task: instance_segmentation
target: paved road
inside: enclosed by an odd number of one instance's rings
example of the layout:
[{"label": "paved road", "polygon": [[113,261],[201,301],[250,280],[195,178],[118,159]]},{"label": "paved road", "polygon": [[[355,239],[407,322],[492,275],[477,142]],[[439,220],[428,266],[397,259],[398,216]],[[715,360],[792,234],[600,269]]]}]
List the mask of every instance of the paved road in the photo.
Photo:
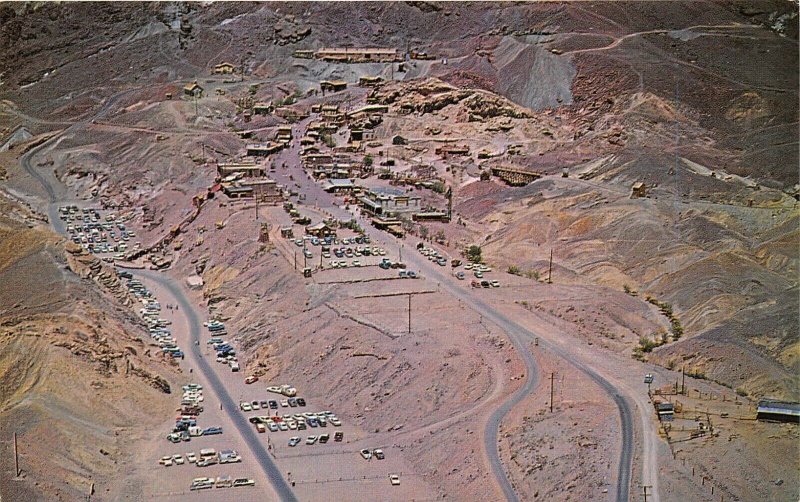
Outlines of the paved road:
[{"label": "paved road", "polygon": [[[536,334],[513,321],[476,297],[468,290],[456,283],[454,278],[441,272],[438,265],[434,265],[415,251],[406,247],[405,261],[421,271],[426,276],[440,283],[442,289],[459,299],[466,305],[506,331],[526,367],[525,384],[494,411],[487,422],[484,432],[484,443],[493,473],[508,502],[518,502],[519,498],[504,469],[498,450],[498,437],[499,425],[508,413],[535,389],[539,382],[539,369],[527,345],[535,338],[541,338]],[[620,502],[628,502],[634,442],[633,437],[633,412],[629,403],[614,385],[591,368],[583,365],[570,353],[560,348],[542,341],[541,345],[569,362],[583,372],[609,394],[618,409],[621,426],[621,449],[618,464],[617,482],[615,499]],[[306,204],[316,205],[340,218],[348,219],[353,215],[336,205],[333,196],[321,190],[319,184],[309,179],[300,166],[297,148],[293,143],[292,148],[283,151],[281,161],[287,160],[288,170],[279,173],[280,177],[288,180],[288,175],[292,174],[295,182],[301,186],[300,192],[314,194],[306,199]],[[368,221],[362,217],[357,217],[362,228],[369,228]],[[388,236],[400,247],[404,241]],[[292,132],[298,137],[303,134],[299,127]]]},{"label": "paved road", "polygon": [[279,471],[271,456],[257,436],[254,428],[247,420],[245,415],[238,411],[238,404],[234,401],[210,364],[208,358],[203,357],[202,349],[205,345],[200,338],[202,323],[195,308],[184,294],[181,286],[174,280],[158,272],[141,270],[130,270],[134,275],[142,277],[157,283],[175,297],[180,306],[180,310],[187,318],[190,329],[189,338],[191,348],[188,352],[194,363],[200,370],[211,386],[214,392],[222,404],[224,410],[250,449],[276,493],[282,501],[288,502],[297,500],[290,487]]},{"label": "paved road", "polygon": [[[259,440],[253,429],[242,414],[238,412],[237,406],[216,374],[202,355],[200,345],[194,345],[194,341],[199,341],[201,324],[194,308],[186,298],[180,286],[170,279],[157,272],[136,271],[136,275],[142,276],[160,284],[171,292],[176,298],[189,321],[192,346],[190,353],[220,400],[224,409],[244,440],[249,446],[276,493],[282,501],[291,502],[297,500],[288,484],[283,478],[271,457]],[[38,146],[32,149],[21,157],[22,167],[36,180],[40,183],[48,198],[48,213],[51,224],[58,233],[65,234],[65,229],[57,211],[58,205],[66,202],[66,198],[55,191],[65,192],[64,188],[52,172],[43,173],[31,166],[31,160],[39,151],[53,143],[75,126],[89,122],[87,120],[75,124]],[[117,94],[109,99],[93,119],[99,118],[107,113],[113,103],[134,90],[128,90]]]},{"label": "paved road", "polygon": [[[497,438],[499,425],[508,412],[512,408],[533,391],[539,381],[538,368],[526,345],[539,336],[515,322],[474,296],[470,291],[455,283],[453,278],[437,269],[427,260],[417,253],[413,252],[407,254],[405,261],[422,271],[428,277],[440,283],[441,288],[460,300],[477,312],[497,325],[507,333],[526,364],[526,384],[514,394],[493,413],[485,429],[484,441],[497,480],[509,501],[519,500],[508,479],[499,456]],[[633,449],[633,435],[632,412],[629,404],[614,386],[591,368],[582,365],[569,353],[556,346],[548,343],[540,338],[540,345],[571,363],[594,381],[611,396],[617,407],[620,415],[622,444],[619,462],[616,492],[616,501],[628,502]]]}]

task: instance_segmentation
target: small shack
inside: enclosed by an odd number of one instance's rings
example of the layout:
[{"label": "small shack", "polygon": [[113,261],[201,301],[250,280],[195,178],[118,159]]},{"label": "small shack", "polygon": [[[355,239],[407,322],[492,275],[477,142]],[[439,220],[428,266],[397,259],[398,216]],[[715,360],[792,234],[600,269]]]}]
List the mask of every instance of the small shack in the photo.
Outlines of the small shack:
[{"label": "small shack", "polygon": [[235,69],[234,65],[230,63],[225,62],[215,66],[213,70],[213,74],[230,74],[234,73]]},{"label": "small shack", "polygon": [[347,87],[347,82],[340,80],[324,80],[320,82],[320,89],[323,93],[328,92],[336,92],[345,90]]},{"label": "small shack", "polygon": [[630,198],[643,198],[647,196],[647,189],[646,185],[642,182],[637,182],[632,185]]},{"label": "small shack", "polygon": [[307,226],[306,229],[306,234],[317,237],[325,237],[336,234],[333,229],[323,222],[321,222],[316,224]]},{"label": "small shack", "polygon": [[383,78],[376,76],[361,76],[359,79],[359,87],[375,87],[383,81]]},{"label": "small shack", "polygon": [[202,96],[204,89],[195,81],[186,85],[184,88],[184,94],[188,96],[200,98]]},{"label": "small shack", "polygon": [[673,421],[674,415],[674,404],[670,402],[665,401],[655,400],[654,405],[659,420],[663,422],[666,421]]}]

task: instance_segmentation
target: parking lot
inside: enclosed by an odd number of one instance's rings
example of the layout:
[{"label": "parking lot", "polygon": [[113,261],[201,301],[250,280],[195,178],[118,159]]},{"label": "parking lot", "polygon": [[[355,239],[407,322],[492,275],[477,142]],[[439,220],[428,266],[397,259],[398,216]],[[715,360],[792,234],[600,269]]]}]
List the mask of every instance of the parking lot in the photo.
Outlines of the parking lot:
[{"label": "parking lot", "polygon": [[92,208],[80,208],[76,205],[60,206],[58,212],[61,220],[66,224],[65,228],[71,240],[91,253],[101,255],[105,261],[111,262],[115,259],[123,259],[127,251],[138,249],[140,243],[130,241],[136,237],[136,233],[131,229],[113,212]]}]

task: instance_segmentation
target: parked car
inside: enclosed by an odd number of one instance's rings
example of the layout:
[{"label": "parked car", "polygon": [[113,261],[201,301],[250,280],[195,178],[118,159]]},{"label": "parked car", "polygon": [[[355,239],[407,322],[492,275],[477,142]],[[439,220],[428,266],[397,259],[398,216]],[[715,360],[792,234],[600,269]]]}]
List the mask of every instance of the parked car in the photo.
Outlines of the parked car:
[{"label": "parked car", "polygon": [[372,453],[370,450],[366,449],[361,449],[360,452],[361,456],[366,460],[370,460],[372,457]]},{"label": "parked car", "polygon": [[374,457],[379,460],[382,460],[386,457],[381,449],[375,449],[373,452]]},{"label": "parked car", "polygon": [[319,436],[319,441],[322,445],[323,444],[327,443],[330,438],[330,435],[326,433]]},{"label": "parked car", "polygon": [[210,427],[203,430],[203,434],[204,436],[211,435],[215,435],[222,434],[223,432],[222,427]]},{"label": "parked car", "polygon": [[245,380],[245,384],[252,384],[258,381],[260,377],[253,375],[250,376],[248,376]]},{"label": "parked car", "polygon": [[256,482],[252,479],[242,478],[238,478],[233,481],[233,487],[248,486],[254,486]]},{"label": "parked car", "polygon": [[288,446],[293,447],[300,443],[301,440],[300,437],[292,437],[289,439]]},{"label": "parked car", "polygon": [[311,445],[315,444],[317,440],[317,436],[313,435],[312,436],[308,436],[306,440],[306,445]]},{"label": "parked car", "polygon": [[334,441],[339,442],[341,442],[342,441],[344,436],[343,432],[336,432],[334,435]]},{"label": "parked car", "polygon": [[394,474],[389,474],[389,478],[391,485],[396,486],[400,484],[400,479],[398,475]]}]

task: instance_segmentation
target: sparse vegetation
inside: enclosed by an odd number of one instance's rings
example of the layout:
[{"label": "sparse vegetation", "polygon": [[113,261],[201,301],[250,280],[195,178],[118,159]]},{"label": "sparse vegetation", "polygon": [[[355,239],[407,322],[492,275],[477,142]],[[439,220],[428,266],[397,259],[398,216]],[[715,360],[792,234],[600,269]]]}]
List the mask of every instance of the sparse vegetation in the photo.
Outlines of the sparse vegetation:
[{"label": "sparse vegetation", "polygon": [[514,265],[512,265],[508,267],[507,272],[510,274],[520,276],[522,275],[522,271],[519,266]]},{"label": "sparse vegetation", "polygon": [[477,263],[482,261],[482,250],[480,246],[476,245],[472,245],[466,250],[465,255],[468,260],[472,261]]},{"label": "sparse vegetation", "polygon": [[661,345],[660,343],[655,340],[653,340],[648,337],[641,337],[639,341],[639,346],[640,350],[644,353],[650,353],[655,348]]},{"label": "sparse vegetation", "polygon": [[372,155],[370,154],[366,154],[363,159],[363,165],[367,167],[371,167],[373,164],[374,160]]},{"label": "sparse vegetation", "polygon": [[320,135],[320,139],[326,146],[330,148],[334,148],[336,146],[336,142],[332,135],[328,133],[324,133]]},{"label": "sparse vegetation", "polygon": [[440,181],[436,181],[432,183],[431,189],[435,192],[440,194],[444,194],[446,191],[446,186],[444,182]]},{"label": "sparse vegetation", "polygon": [[669,319],[671,326],[672,337],[673,341],[676,341],[682,337],[684,333],[682,326],[678,318],[674,314],[671,304],[664,302],[662,302],[647,294],[646,301],[658,307],[661,313]]}]

